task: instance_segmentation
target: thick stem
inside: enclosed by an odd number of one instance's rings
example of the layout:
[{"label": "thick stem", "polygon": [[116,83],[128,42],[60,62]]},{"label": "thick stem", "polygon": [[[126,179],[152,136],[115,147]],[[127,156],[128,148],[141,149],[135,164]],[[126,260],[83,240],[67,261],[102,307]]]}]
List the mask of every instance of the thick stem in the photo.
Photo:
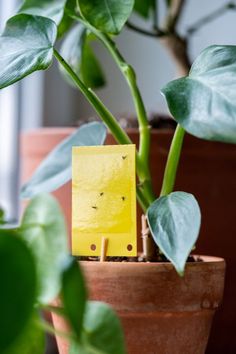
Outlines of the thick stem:
[{"label": "thick stem", "polygon": [[161,42],[168,51],[175,63],[176,63],[178,75],[180,76],[184,76],[188,75],[189,71],[191,65],[188,53],[188,43],[187,39],[180,36],[177,31],[177,27],[182,15],[185,3],[185,0],[171,0],[170,6],[168,8],[166,17],[164,21],[163,27],[163,31],[166,35],[161,38]]},{"label": "thick stem", "polygon": [[[57,59],[67,72],[84,95],[106,125],[109,129],[116,140],[120,144],[132,144],[132,142],[128,136],[118,123],[115,118],[98,97],[92,90],[87,88],[72,69],[69,64],[65,61],[55,48],[54,50],[54,54]],[[140,180],[144,179],[144,184],[147,180],[149,182],[148,178],[145,176],[149,175],[145,169],[145,166],[138,153],[136,154],[137,168],[137,174]],[[144,206],[151,202],[150,197],[150,186],[148,182],[148,186],[139,191],[138,201],[142,200],[141,207],[144,208]]]},{"label": "thick stem", "polygon": [[121,54],[117,48],[115,42],[106,34],[99,31],[92,26],[81,17],[72,13],[68,10],[67,14],[74,19],[80,22],[87,28],[93,32],[96,36],[105,46],[108,50],[118,66],[120,70],[124,76],[130,88],[136,111],[139,124],[140,135],[139,152],[137,159],[137,167],[139,180],[143,185],[143,192],[150,203],[155,199],[155,195],[153,191],[151,180],[149,164],[150,140],[150,128],[144,104],[142,98],[141,94],[137,85],[136,76],[134,71],[132,67],[128,64],[126,62]]},{"label": "thick stem", "polygon": [[183,128],[179,125],[178,125],[176,129],[174,134],[169,152],[167,161],[164,174],[163,182],[161,190],[160,196],[165,196],[172,192],[174,187],[178,165],[182,148],[183,140],[185,132]]},{"label": "thick stem", "polygon": [[176,33],[171,33],[161,38],[160,41],[170,54],[176,64],[177,68],[178,75],[181,76],[187,76],[189,72],[191,65],[190,60],[188,54],[188,40],[181,37]]},{"label": "thick stem", "polygon": [[171,0],[170,5],[168,8],[167,14],[165,19],[164,26],[165,31],[171,33],[175,32],[175,30],[181,17],[183,8],[184,8],[185,2],[185,0]]},{"label": "thick stem", "polygon": [[92,90],[86,87],[69,65],[62,57],[57,51],[58,50],[54,49],[54,54],[56,58],[59,62],[64,68],[87,99],[94,109],[98,114],[109,129],[119,144],[132,144],[132,142],[128,136],[125,132],[120,126],[115,118],[111,113]]}]

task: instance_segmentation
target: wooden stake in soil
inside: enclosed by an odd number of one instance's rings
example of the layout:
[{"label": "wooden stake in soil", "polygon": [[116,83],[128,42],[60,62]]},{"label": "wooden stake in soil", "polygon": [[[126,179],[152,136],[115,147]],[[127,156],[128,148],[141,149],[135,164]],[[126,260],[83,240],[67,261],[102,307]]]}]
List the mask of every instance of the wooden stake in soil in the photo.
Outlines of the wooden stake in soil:
[{"label": "wooden stake in soil", "polygon": [[100,262],[102,262],[106,261],[106,256],[108,243],[108,239],[104,237],[102,239],[101,245],[101,249]]},{"label": "wooden stake in soil", "polygon": [[142,220],[142,230],[141,232],[142,236],[143,254],[142,256],[148,261],[152,261],[155,257],[155,247],[153,247],[153,244],[154,242],[150,234],[150,230],[147,224],[147,219],[145,215],[142,215],[141,222]]}]

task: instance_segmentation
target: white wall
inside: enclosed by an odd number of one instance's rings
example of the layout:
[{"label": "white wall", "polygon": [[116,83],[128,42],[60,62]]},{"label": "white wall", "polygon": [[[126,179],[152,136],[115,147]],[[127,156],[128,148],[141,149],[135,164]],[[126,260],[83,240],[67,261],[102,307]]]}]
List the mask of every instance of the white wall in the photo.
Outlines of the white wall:
[{"label": "white wall", "polygon": [[[142,36],[129,30],[124,30],[117,40],[118,46],[125,57],[134,67],[138,74],[138,82],[148,111],[166,111],[165,103],[160,93],[160,88],[166,83],[175,77],[175,69],[169,57],[157,40],[148,37]],[[46,82],[45,123],[48,125],[65,125],[72,121],[94,115],[93,111],[82,96],[76,90],[69,88],[58,75],[58,71],[55,67],[54,70],[47,74]],[[133,107],[129,92],[123,78],[106,52],[99,44],[96,48],[97,53],[106,72],[108,80],[108,84],[106,88],[98,91],[100,96],[112,111],[114,114],[133,113]],[[230,11],[213,22],[205,26],[191,38],[190,55],[193,60],[199,54],[202,49],[211,44],[236,44],[236,11]],[[187,4],[182,23],[181,30],[182,32],[190,25],[203,16],[226,3],[226,0],[187,0]]]}]

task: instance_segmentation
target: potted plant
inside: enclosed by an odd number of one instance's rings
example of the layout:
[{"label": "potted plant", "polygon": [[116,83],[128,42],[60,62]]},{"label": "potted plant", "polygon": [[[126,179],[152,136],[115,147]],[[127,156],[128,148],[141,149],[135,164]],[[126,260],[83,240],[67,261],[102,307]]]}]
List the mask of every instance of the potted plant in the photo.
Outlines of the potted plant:
[{"label": "potted plant", "polygon": [[[42,195],[33,199],[27,208],[23,217],[21,225],[15,229],[0,229],[0,261],[1,265],[0,278],[3,284],[0,305],[2,330],[0,336],[0,350],[6,354],[34,353],[45,354],[45,333],[55,334],[54,328],[42,318],[40,311],[57,311],[62,318],[66,318],[71,328],[69,333],[56,333],[71,342],[71,353],[100,351],[112,354],[126,354],[121,326],[115,313],[110,307],[103,303],[87,301],[87,290],[79,265],[69,254],[67,246],[66,226],[62,212],[56,200],[49,195]],[[61,292],[61,301],[60,308],[54,308],[50,302]]]},{"label": "potted plant", "polygon": [[[195,61],[188,77],[169,83],[163,90],[171,112],[179,124],[176,130],[169,153],[160,196],[157,200],[151,182],[148,159],[150,146],[150,131],[143,102],[136,83],[135,73],[120,55],[111,38],[111,33],[121,28],[132,10],[133,1],[122,3],[122,12],[116,10],[114,3],[98,9],[103,13],[102,18],[95,14],[100,14],[95,4],[79,1],[80,13],[68,11],[67,13],[105,42],[127,80],[130,86],[137,109],[140,128],[140,142],[136,157],[139,182],[137,186],[138,201],[146,214],[154,243],[151,237],[146,237],[151,246],[142,258],[156,261],[158,245],[160,252],[159,256],[163,261],[170,260],[179,274],[183,275],[186,261],[197,239],[200,223],[200,215],[198,205],[194,197],[188,193],[173,191],[176,173],[185,129],[192,134],[205,139],[235,142],[235,121],[233,101],[233,76],[235,46],[215,46],[207,48]],[[102,296],[117,309],[122,319],[126,331],[129,353],[137,352],[137,337],[140,333],[143,320],[149,336],[140,337],[143,352],[154,352],[158,346],[165,352],[173,352],[173,339],[176,352],[203,353],[205,349],[212,315],[222,296],[224,265],[222,260],[202,258],[203,262],[196,260],[187,264],[184,278],[178,278],[171,263],[162,262],[158,267],[156,263],[141,262],[133,263],[111,263],[85,262],[83,266],[88,278],[88,282],[92,297]],[[5,59],[1,77],[1,87],[9,85],[36,70],[46,69],[50,64],[54,55],[100,116],[119,144],[131,144],[130,139],[111,113],[92,90],[88,88],[53,46],[56,38],[56,24],[48,18],[26,14],[19,14],[9,20],[1,39],[1,44],[10,49]],[[70,179],[70,150],[72,145],[98,145],[104,142],[104,127],[98,123],[92,123],[81,128],[52,152],[30,181],[23,189],[22,194],[29,197],[41,191],[51,191]],[[111,278],[111,272],[114,277],[119,276],[126,287],[128,296],[124,298],[126,288],[117,289],[117,278]],[[174,294],[179,289],[181,293],[176,293],[175,302],[169,299],[170,290]],[[94,284],[94,274],[100,275],[97,290]],[[149,335],[156,329],[160,336]],[[190,331],[196,334],[188,341]],[[155,297],[156,288],[161,296]],[[167,321],[168,316],[177,321]],[[193,292],[197,295],[194,302]],[[96,10],[91,17],[91,10]],[[98,291],[102,288],[103,295]],[[172,331],[170,336],[168,330]]]}]

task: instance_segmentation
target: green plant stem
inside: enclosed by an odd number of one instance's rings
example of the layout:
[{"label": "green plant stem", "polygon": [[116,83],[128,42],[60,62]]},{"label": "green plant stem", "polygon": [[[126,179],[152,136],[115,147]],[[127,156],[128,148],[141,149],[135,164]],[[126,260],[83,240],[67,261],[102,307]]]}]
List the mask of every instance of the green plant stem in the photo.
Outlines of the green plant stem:
[{"label": "green plant stem", "polygon": [[140,136],[139,149],[139,153],[137,159],[137,165],[139,181],[143,184],[143,190],[150,205],[155,199],[155,195],[153,191],[151,180],[149,165],[150,141],[150,129],[145,108],[139,89],[137,85],[136,76],[134,71],[131,65],[127,64],[120,52],[118,50],[114,41],[106,34],[99,31],[92,26],[80,16],[75,14],[71,11],[67,11],[67,14],[75,20],[80,22],[87,28],[96,35],[97,38],[103,43],[110,53],[120,70],[124,76],[130,88],[135,107],[137,114],[139,125]]},{"label": "green plant stem", "polygon": [[[84,95],[109,129],[116,140],[120,144],[132,144],[132,142],[124,130],[120,126],[113,115],[111,113],[92,90],[86,87],[77,75],[70,66],[59,53],[55,48],[54,50],[54,54],[56,58],[73,80],[80,90]],[[137,173],[139,179],[146,181],[143,177],[145,174],[145,169],[142,161],[138,153],[137,155],[136,153]],[[143,187],[143,191],[140,191],[140,196],[142,193],[142,198],[145,202],[145,204],[149,202],[150,204],[150,193],[148,188],[144,189]]]},{"label": "green plant stem", "polygon": [[174,187],[176,176],[178,166],[182,147],[184,135],[185,133],[184,129],[179,125],[177,125],[172,141],[168,156],[164,174],[163,182],[161,190],[160,196],[165,196],[172,192]]},{"label": "green plant stem", "polygon": [[70,341],[75,339],[75,337],[69,334],[56,329],[48,323],[46,321],[42,320],[35,320],[34,323],[37,327],[41,329],[50,334],[57,335],[66,339]]},{"label": "green plant stem", "polygon": [[146,214],[146,212],[149,206],[149,202],[146,199],[142,192],[142,191],[138,185],[136,188],[137,201],[138,199],[139,204],[141,207],[144,213]]},{"label": "green plant stem", "polygon": [[113,115],[109,111],[97,96],[91,89],[86,87],[69,65],[54,47],[54,54],[57,59],[67,72],[90,103],[98,114],[109,129],[119,144],[132,144],[132,142],[128,136],[123,130],[118,123]]},{"label": "green plant stem", "polygon": [[62,307],[50,305],[42,305],[44,304],[40,305],[40,309],[44,311],[52,312],[62,317],[65,317],[64,309]]},{"label": "green plant stem", "polygon": [[131,65],[127,64],[123,57],[119,51],[114,41],[106,34],[98,30],[92,26],[80,16],[75,14],[70,11],[67,11],[67,14],[74,19],[80,22],[87,28],[94,33],[97,38],[104,44],[117,64],[120,70],[124,76],[130,88],[136,111],[140,128],[140,156],[147,158],[149,154],[150,142],[148,135],[150,135],[150,129],[145,108],[140,92],[137,85],[135,73]]}]

